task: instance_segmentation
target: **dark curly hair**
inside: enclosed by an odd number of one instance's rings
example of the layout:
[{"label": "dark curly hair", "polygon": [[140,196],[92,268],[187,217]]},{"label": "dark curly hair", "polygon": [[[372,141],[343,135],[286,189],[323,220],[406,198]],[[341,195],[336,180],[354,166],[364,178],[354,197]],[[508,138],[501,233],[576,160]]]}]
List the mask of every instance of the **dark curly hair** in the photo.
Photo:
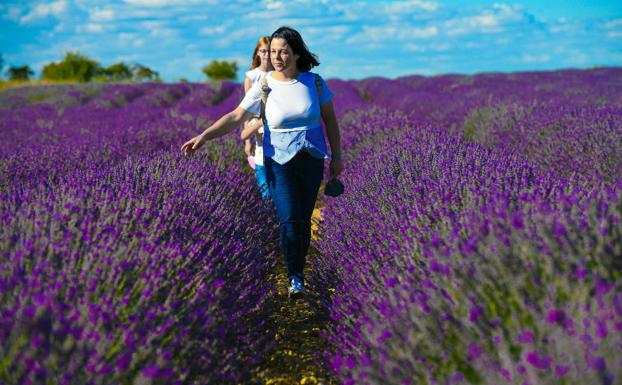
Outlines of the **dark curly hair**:
[{"label": "dark curly hair", "polygon": [[296,63],[299,71],[306,72],[310,71],[314,67],[319,66],[318,56],[310,52],[303,40],[299,32],[292,28],[286,26],[282,26],[272,33],[270,40],[277,38],[281,38],[287,41],[287,43],[292,49],[295,54],[299,55],[299,58]]}]

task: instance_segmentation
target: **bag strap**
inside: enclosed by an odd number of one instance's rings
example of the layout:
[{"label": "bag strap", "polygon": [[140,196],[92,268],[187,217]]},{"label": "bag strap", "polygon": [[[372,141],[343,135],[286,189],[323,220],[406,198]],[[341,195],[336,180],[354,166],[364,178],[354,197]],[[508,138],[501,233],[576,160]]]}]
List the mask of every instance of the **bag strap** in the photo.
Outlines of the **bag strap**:
[{"label": "bag strap", "polygon": [[268,91],[269,89],[266,76],[265,76],[261,78],[261,101],[260,114],[260,118],[265,121],[265,111],[268,95]]}]

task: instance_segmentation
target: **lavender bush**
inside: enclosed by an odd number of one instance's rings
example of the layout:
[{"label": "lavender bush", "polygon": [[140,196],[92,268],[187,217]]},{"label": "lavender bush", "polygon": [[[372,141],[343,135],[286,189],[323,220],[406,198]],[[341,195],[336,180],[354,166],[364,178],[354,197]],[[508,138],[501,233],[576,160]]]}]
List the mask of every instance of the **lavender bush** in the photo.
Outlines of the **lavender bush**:
[{"label": "lavender bush", "polygon": [[[323,265],[309,280],[324,293],[325,305],[333,320],[326,333],[334,348],[328,359],[346,384],[472,383],[559,384],[613,384],[619,380],[622,339],[621,237],[622,189],[618,176],[617,145],[622,142],[622,134],[617,127],[619,112],[613,105],[619,98],[621,87],[605,87],[602,80],[620,73],[612,70],[606,76],[577,73],[575,78],[541,76],[549,86],[531,93],[534,84],[515,89],[515,95],[504,99],[499,89],[507,88],[507,80],[498,79],[495,88],[481,89],[500,98],[475,97],[470,107],[445,109],[456,99],[442,95],[446,90],[472,86],[482,79],[478,76],[465,85],[463,76],[448,80],[435,95],[437,102],[385,80],[366,80],[371,100],[400,89],[404,96],[390,102],[402,111],[410,100],[427,106],[398,121],[378,117],[374,140],[343,134],[351,165],[343,177],[348,187],[343,199],[326,200],[319,241],[314,245],[324,253]],[[456,127],[463,126],[470,129],[467,136],[484,144],[464,142]],[[502,110],[509,99],[523,115],[517,116]],[[598,77],[609,99],[586,80]],[[475,108],[497,113],[478,120]],[[435,112],[420,119],[426,108],[437,108]],[[563,103],[551,103],[550,98],[563,99]],[[547,106],[534,112],[532,106]]]},{"label": "lavender bush", "polygon": [[410,133],[383,144],[393,151],[372,156],[349,179],[349,192],[340,204],[327,204],[324,213],[326,219],[318,246],[324,254],[326,266],[313,278],[317,286],[337,289],[329,308],[335,322],[327,333],[337,350],[331,361],[347,383],[502,383],[612,383],[619,364],[618,351],[622,314],[619,280],[622,268],[615,256],[622,254],[620,226],[622,196],[616,191],[585,190],[575,185],[561,183],[554,175],[542,174],[521,160],[427,130],[418,132],[412,127]]},{"label": "lavender bush", "polygon": [[[263,207],[250,175],[234,162],[243,157],[235,137],[209,144],[203,154],[188,161],[179,154],[178,144],[197,127],[176,124],[157,108],[169,108],[173,101],[160,107],[149,104],[166,94],[158,90],[151,99],[140,100],[154,93],[151,88],[120,87],[124,101],[111,111],[97,107],[97,98],[67,107],[61,115],[47,103],[21,107],[46,120],[27,120],[17,108],[11,122],[4,121],[2,163],[9,174],[1,189],[2,251],[0,274],[0,358],[0,381],[6,383],[73,383],[88,384],[121,383],[232,383],[249,381],[272,344],[275,331],[264,326],[271,309],[272,288],[266,278],[277,262],[274,214]],[[176,90],[171,98],[189,96]],[[149,110],[163,122],[150,118]]]},{"label": "lavender bush", "polygon": [[554,170],[564,177],[571,177],[576,174],[588,179],[597,178],[612,182],[619,181],[622,175],[622,130],[622,108],[618,106],[595,106],[575,105],[564,103],[535,103],[530,105],[514,104],[474,110],[465,121],[465,134],[469,139],[477,141],[489,146],[495,146],[520,153],[544,168]]}]

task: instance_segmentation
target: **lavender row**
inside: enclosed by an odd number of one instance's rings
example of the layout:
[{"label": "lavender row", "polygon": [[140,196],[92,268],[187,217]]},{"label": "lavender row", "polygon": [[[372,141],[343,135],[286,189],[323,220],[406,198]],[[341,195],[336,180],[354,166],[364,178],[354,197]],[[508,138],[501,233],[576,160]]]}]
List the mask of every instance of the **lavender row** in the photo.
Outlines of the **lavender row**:
[{"label": "lavender row", "polygon": [[603,183],[587,187],[545,172],[520,156],[462,141],[459,136],[449,136],[445,131],[414,126],[370,149],[344,177],[349,188],[343,200],[327,201],[318,247],[324,254],[324,264],[311,279],[312,284],[325,289],[326,304],[334,321],[327,334],[335,349],[331,362],[346,383],[531,383],[615,383],[614,374],[619,373],[622,318],[620,276],[622,190]]},{"label": "lavender row", "polygon": [[[91,164],[107,165],[117,162],[132,154],[138,154],[159,149],[177,149],[185,140],[203,129],[225,109],[231,107],[238,97],[237,85],[225,83],[217,94],[210,87],[184,84],[172,86],[156,85],[124,85],[110,86],[99,90],[99,94],[83,104],[69,105],[61,114],[53,103],[39,103],[0,112],[4,116],[0,125],[0,138],[3,144],[0,148],[0,161],[3,172],[0,178],[0,186],[11,186],[17,183],[38,183],[42,178],[48,183],[54,183],[68,171]],[[240,142],[230,138],[218,142],[231,150],[224,151],[236,160],[243,159],[243,152],[239,151]],[[166,96],[171,100],[179,98],[171,108],[172,100],[157,106],[153,101]],[[216,95],[226,97],[218,105],[211,105]],[[91,88],[73,90],[66,92],[88,93]],[[108,107],[111,102],[115,107]]]},{"label": "lavender row", "polygon": [[3,192],[1,208],[2,252],[0,275],[0,354],[3,358],[2,382],[26,384],[31,383],[183,383],[244,382],[252,378],[254,369],[272,344],[274,331],[263,327],[272,310],[269,300],[272,289],[265,278],[275,265],[275,225],[272,213],[261,209],[260,200],[248,175],[235,168],[209,164],[204,156],[188,160],[164,151],[141,155],[133,155],[117,166],[88,168],[74,173],[56,186],[41,186],[27,191]]},{"label": "lavender row", "polygon": [[622,181],[622,106],[593,106],[556,101],[504,105],[477,109],[471,112],[464,123],[466,137],[492,147],[502,148],[506,151],[516,152],[543,168],[554,171],[564,178],[583,178],[589,184],[593,178],[614,183]]},{"label": "lavender row", "polygon": [[583,70],[564,70],[547,72],[499,73],[489,73],[473,75],[442,75],[429,77],[411,76],[391,80],[382,78],[371,78],[353,83],[359,91],[359,95],[372,104],[392,110],[398,110],[433,124],[442,126],[454,132],[458,132],[464,120],[474,108],[495,106],[499,104],[528,103],[535,101],[547,102],[552,101],[574,105],[608,105],[619,106],[622,102],[622,69],[618,67]]}]

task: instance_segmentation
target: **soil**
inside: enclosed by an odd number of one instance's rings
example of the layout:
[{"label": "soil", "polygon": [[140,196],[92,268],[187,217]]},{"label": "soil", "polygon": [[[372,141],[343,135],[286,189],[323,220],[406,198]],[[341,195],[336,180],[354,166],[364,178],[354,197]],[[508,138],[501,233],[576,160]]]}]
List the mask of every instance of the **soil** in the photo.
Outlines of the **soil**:
[{"label": "soil", "polygon": [[[277,330],[276,339],[276,344],[264,362],[258,376],[259,382],[268,385],[287,385],[292,384],[321,385],[336,385],[340,383],[335,375],[328,369],[324,360],[324,355],[328,348],[328,344],[320,335],[320,331],[326,328],[329,320],[326,314],[317,310],[320,298],[318,292],[312,287],[306,286],[307,291],[304,298],[297,300],[290,300],[287,293],[288,285],[284,264],[280,263],[278,268],[270,278],[277,290],[276,300],[276,311],[271,320],[271,326]],[[305,267],[306,274],[314,268],[314,261],[322,256],[311,247]],[[313,233],[314,239],[317,223],[321,220],[320,212],[317,208],[314,212],[314,226]]]}]

